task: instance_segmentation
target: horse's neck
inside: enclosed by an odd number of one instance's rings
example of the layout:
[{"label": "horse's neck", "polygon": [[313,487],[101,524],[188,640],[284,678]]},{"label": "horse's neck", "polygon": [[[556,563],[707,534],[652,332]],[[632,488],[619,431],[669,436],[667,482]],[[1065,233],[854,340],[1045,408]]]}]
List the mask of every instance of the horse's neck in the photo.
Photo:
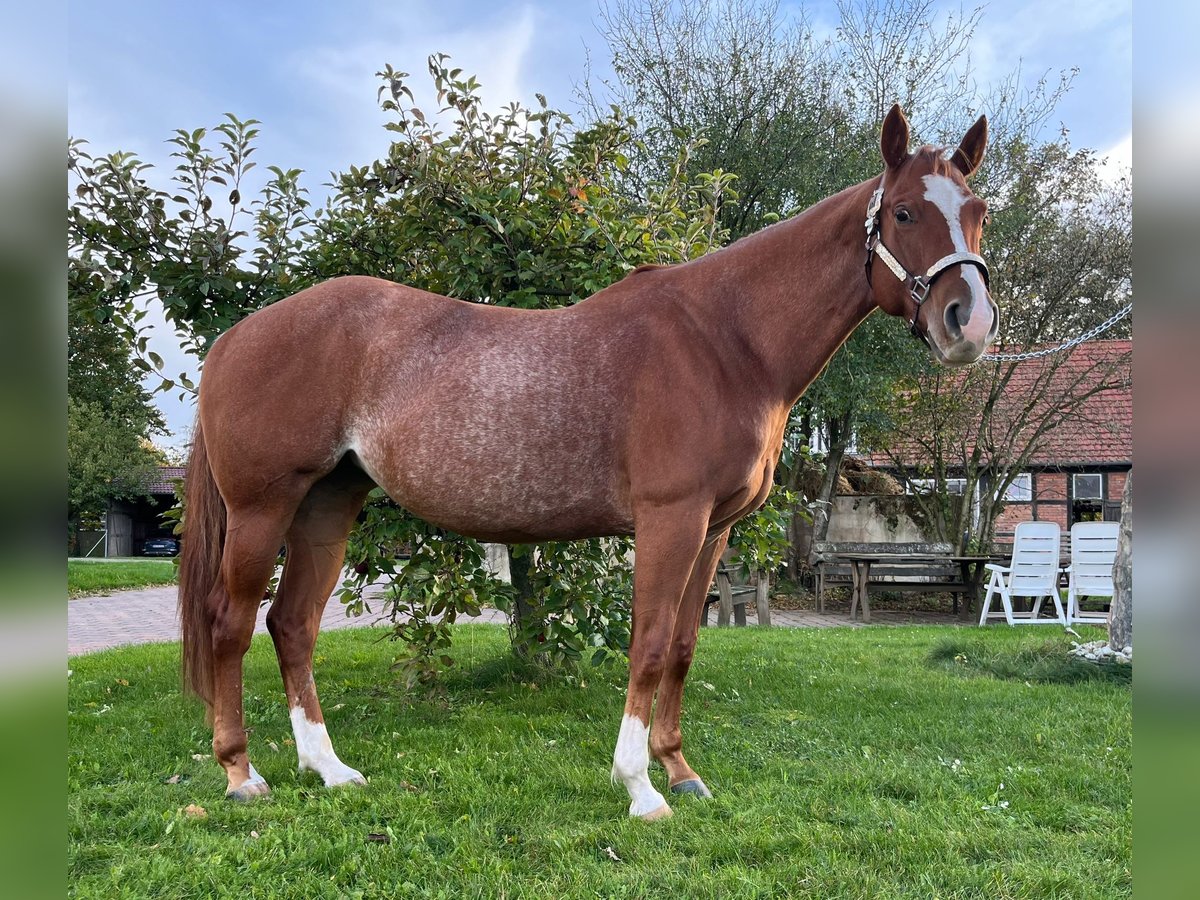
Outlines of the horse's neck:
[{"label": "horse's neck", "polygon": [[703,260],[705,272],[702,303],[720,319],[723,329],[735,332],[744,346],[757,357],[762,382],[772,396],[766,399],[791,407],[874,305],[864,273],[863,223],[874,180],[851,187],[813,206],[800,215],[752,235]]}]

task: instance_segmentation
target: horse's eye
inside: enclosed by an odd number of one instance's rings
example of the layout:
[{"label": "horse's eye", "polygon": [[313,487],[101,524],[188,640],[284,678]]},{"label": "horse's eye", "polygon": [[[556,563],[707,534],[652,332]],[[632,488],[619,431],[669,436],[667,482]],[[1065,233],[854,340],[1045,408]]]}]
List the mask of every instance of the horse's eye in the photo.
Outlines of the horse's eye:
[{"label": "horse's eye", "polygon": [[912,221],[912,218],[908,210],[904,208],[897,208],[894,213],[896,221],[900,223],[907,223]]}]

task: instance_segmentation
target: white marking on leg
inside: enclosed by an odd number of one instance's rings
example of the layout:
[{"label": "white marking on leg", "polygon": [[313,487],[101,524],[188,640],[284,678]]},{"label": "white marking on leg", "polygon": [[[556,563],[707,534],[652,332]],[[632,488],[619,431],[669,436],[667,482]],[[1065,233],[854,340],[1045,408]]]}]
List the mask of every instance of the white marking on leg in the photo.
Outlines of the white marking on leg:
[{"label": "white marking on leg", "polygon": [[252,763],[248,762],[249,774],[249,779],[242,785],[265,783],[265,779],[257,772]]},{"label": "white marking on leg", "polygon": [[620,779],[631,796],[630,816],[644,816],[665,806],[666,802],[662,794],[653,788],[648,775],[649,757],[648,745],[649,728],[635,716],[624,714],[614,755],[612,774],[614,782]]},{"label": "white marking on leg", "polygon": [[[967,192],[949,176],[929,174],[923,177],[926,188],[924,198],[934,204],[945,217],[955,252],[969,252],[961,219],[961,211],[969,198]],[[984,344],[993,323],[993,316],[987,290],[981,274],[975,266],[962,264],[959,268],[970,292],[970,303],[967,323],[962,325],[962,336],[977,345]]]},{"label": "white marking on leg", "polygon": [[297,750],[300,771],[308,770],[318,773],[327,787],[349,783],[366,783],[361,773],[343,763],[333,749],[325,724],[310,722],[301,706],[291,708],[290,714]]}]

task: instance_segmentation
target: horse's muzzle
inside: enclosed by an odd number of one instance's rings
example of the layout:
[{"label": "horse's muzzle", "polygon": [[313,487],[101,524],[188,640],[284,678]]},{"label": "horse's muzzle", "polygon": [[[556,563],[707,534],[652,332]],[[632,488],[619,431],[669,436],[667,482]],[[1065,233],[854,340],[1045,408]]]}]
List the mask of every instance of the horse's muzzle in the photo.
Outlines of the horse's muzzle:
[{"label": "horse's muzzle", "polygon": [[944,309],[942,326],[945,342],[938,342],[936,350],[941,362],[953,366],[966,365],[977,361],[992,343],[998,331],[999,313],[997,305],[986,292],[982,302],[975,296],[950,300]]}]

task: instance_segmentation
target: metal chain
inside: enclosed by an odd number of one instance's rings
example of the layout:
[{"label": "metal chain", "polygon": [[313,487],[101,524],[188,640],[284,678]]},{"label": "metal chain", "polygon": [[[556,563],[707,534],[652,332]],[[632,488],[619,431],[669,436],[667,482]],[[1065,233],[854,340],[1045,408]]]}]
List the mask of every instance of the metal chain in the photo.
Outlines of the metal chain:
[{"label": "metal chain", "polygon": [[1132,312],[1133,305],[1130,303],[1102,323],[1096,326],[1079,336],[1056,346],[1036,351],[1017,353],[984,354],[980,359],[992,361],[1020,361],[1028,359],[1043,357],[1070,349],[1099,335],[1109,329]]}]

